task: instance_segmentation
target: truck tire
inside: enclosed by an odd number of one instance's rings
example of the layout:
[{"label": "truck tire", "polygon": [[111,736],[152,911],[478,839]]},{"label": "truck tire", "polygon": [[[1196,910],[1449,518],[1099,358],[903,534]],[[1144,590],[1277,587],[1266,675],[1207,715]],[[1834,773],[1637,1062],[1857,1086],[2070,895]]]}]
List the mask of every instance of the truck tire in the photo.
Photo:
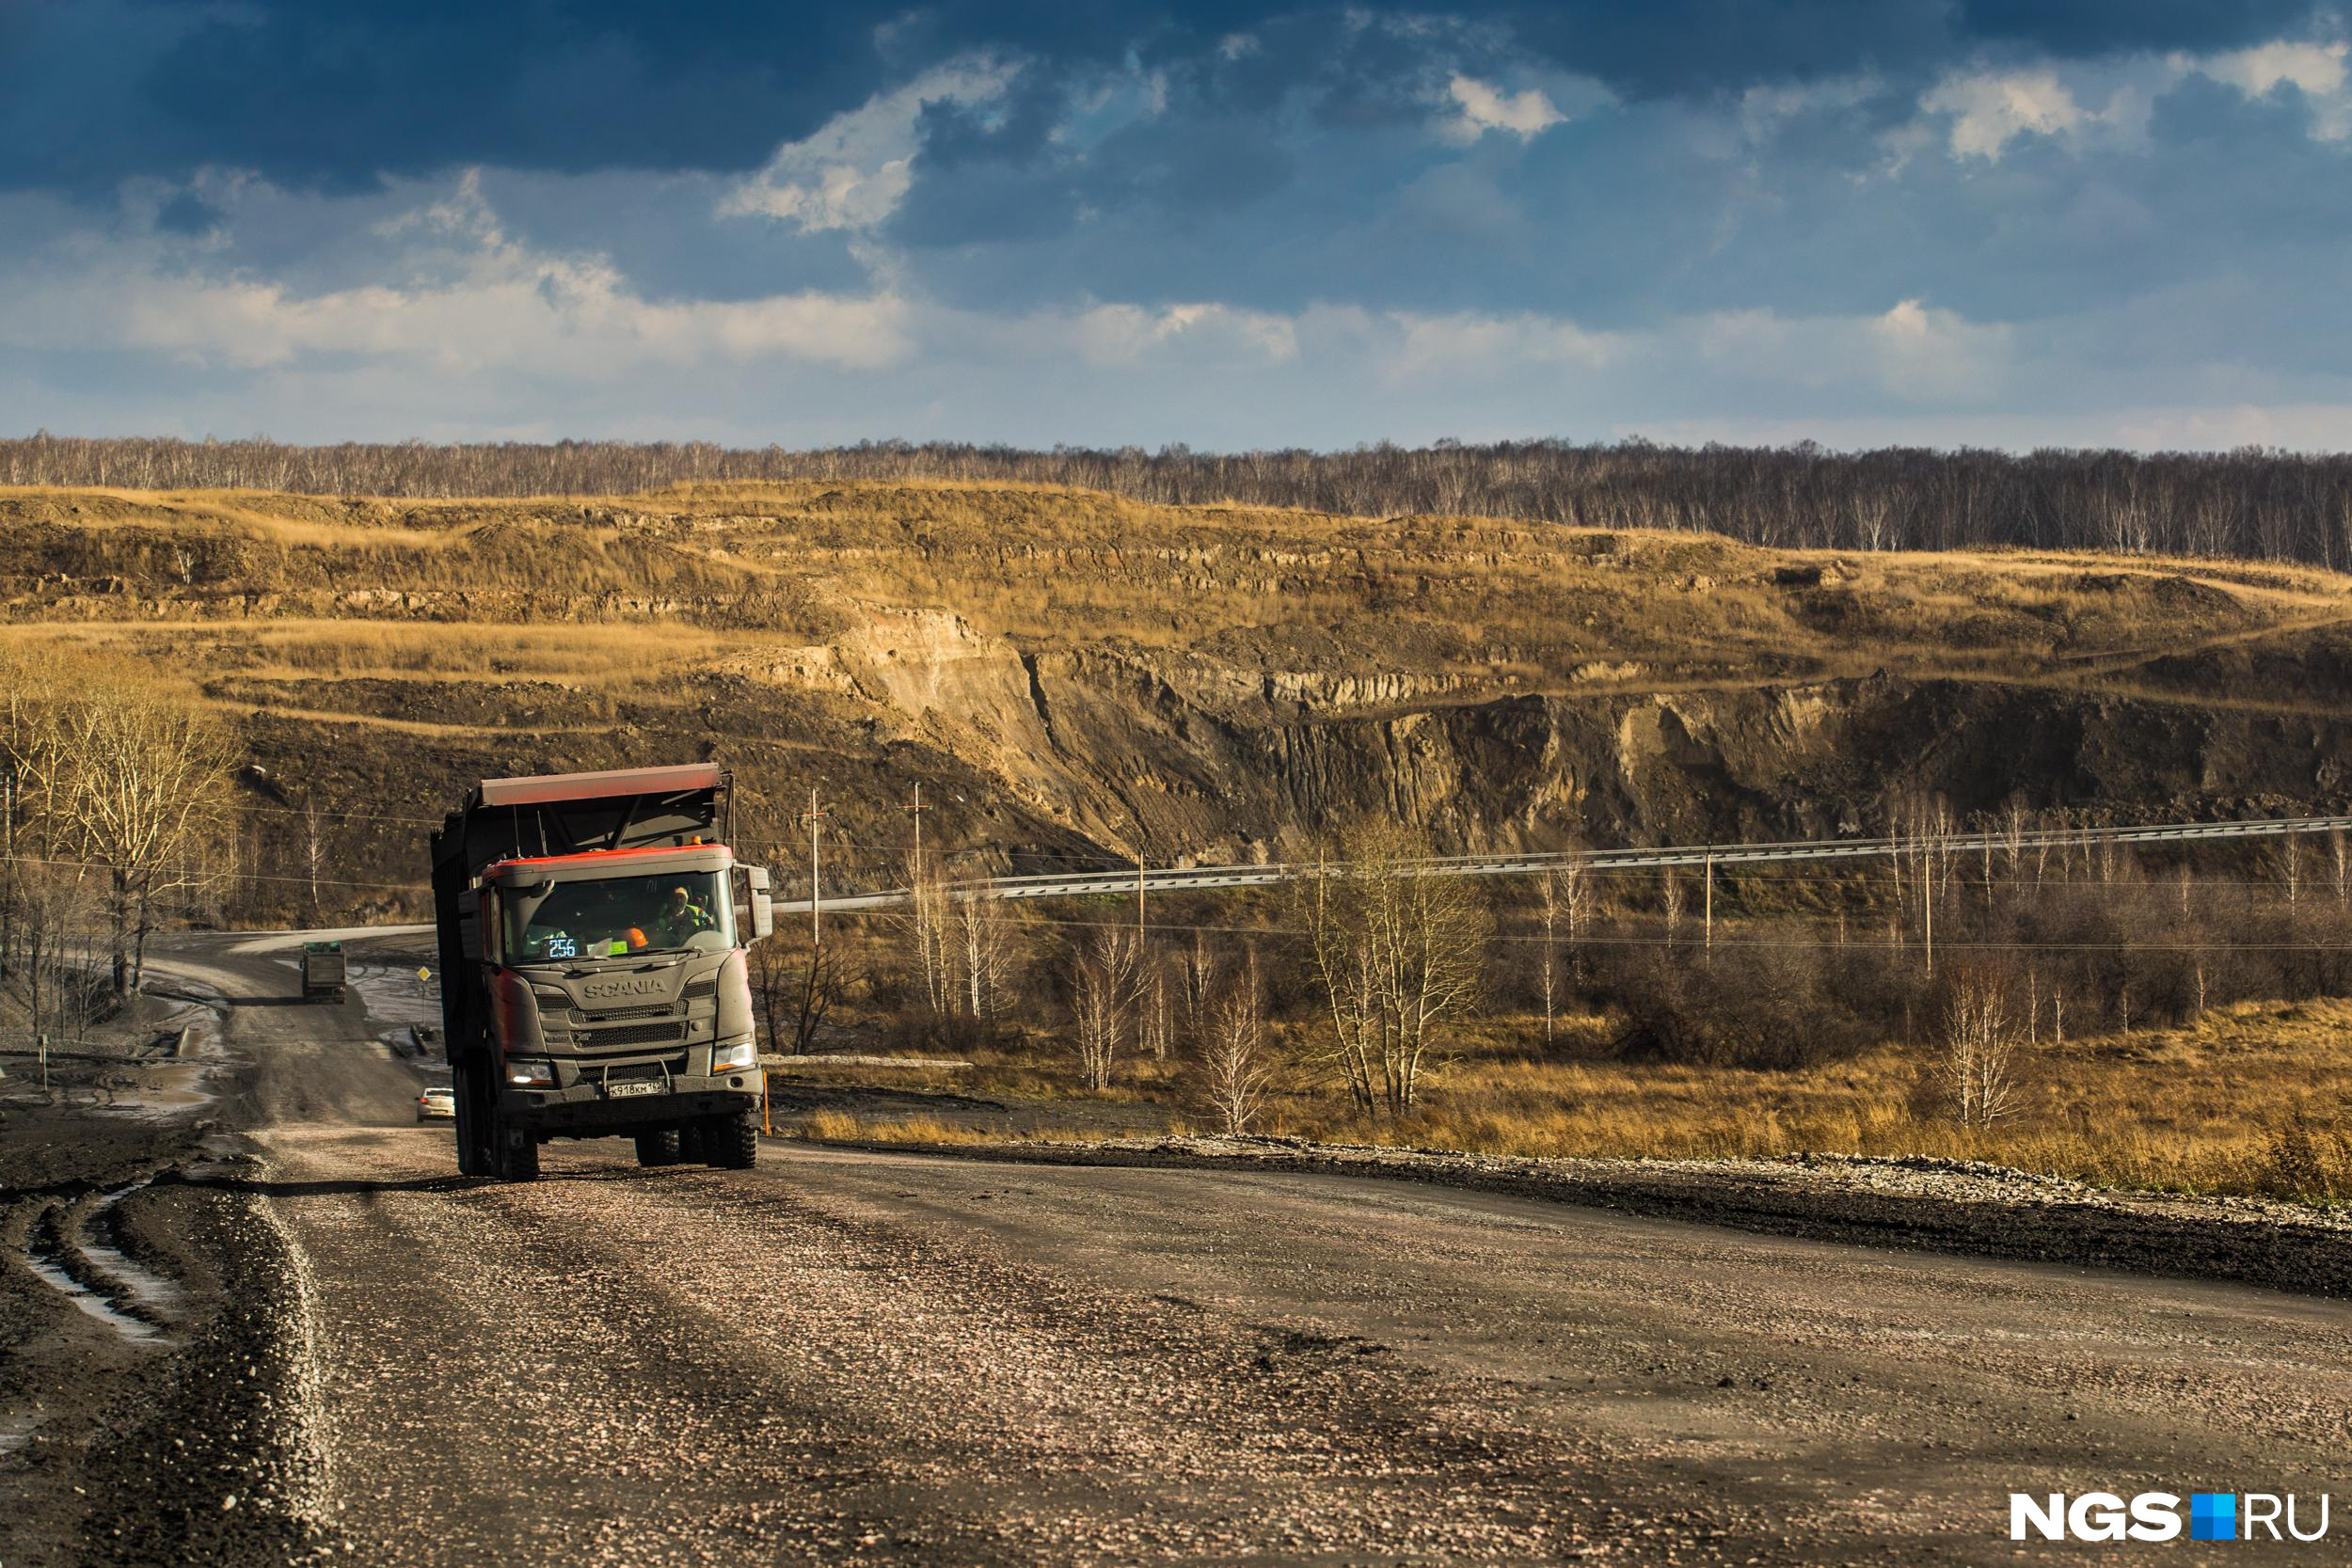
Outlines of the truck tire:
[{"label": "truck tire", "polygon": [[496,1117],[485,1104],[476,1066],[470,1059],[462,1058],[452,1065],[454,1109],[453,1133],[460,1177],[480,1180],[496,1176],[495,1158]]},{"label": "truck tire", "polygon": [[689,1121],[679,1131],[679,1157],[682,1162],[691,1164],[707,1163],[708,1156],[707,1152],[706,1124],[701,1121]]},{"label": "truck tire", "polygon": [[527,1132],[518,1134],[505,1127],[501,1117],[496,1134],[497,1180],[511,1182],[535,1181],[539,1175],[539,1144]]},{"label": "truck tire", "polygon": [[680,1133],[676,1128],[667,1128],[635,1134],[635,1148],[638,1163],[644,1169],[674,1165],[680,1162]]},{"label": "truck tire", "polygon": [[756,1164],[761,1125],[757,1110],[748,1109],[733,1116],[713,1119],[705,1135],[710,1163],[720,1169],[751,1169]]}]

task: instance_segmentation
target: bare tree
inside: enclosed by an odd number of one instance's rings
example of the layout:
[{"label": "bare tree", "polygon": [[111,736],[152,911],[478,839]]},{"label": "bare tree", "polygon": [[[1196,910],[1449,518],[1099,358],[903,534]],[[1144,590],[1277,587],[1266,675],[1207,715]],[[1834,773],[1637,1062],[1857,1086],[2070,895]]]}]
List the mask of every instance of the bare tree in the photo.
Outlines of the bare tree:
[{"label": "bare tree", "polygon": [[2272,878],[2284,893],[2286,902],[2291,906],[2297,905],[2304,878],[2304,857],[2299,838],[2291,833],[2275,840],[2264,856]]},{"label": "bare tree", "polygon": [[1220,986],[1207,1007],[1197,1053],[1197,1073],[1200,1094],[1230,1135],[1247,1135],[1262,1112],[1278,1081],[1279,1064],[1268,1028],[1256,953],[1248,953],[1230,983]]},{"label": "bare tree", "polygon": [[1418,1101],[1421,1078],[1442,1030],[1475,996],[1490,921],[1470,879],[1444,876],[1426,861],[1426,847],[1398,824],[1383,821],[1350,836],[1344,864],[1337,876],[1324,869],[1298,887],[1317,979],[1331,1028],[1330,1054],[1359,1110],[1402,1115]]},{"label": "bare tree", "polygon": [[72,784],[70,809],[73,841],[83,856],[105,867],[111,984],[118,997],[130,990],[134,958],[130,946],[135,915],[162,889],[186,880],[188,850],[199,838],[224,826],[230,752],[228,737],[200,708],[144,686],[92,681],[68,705],[62,727]]},{"label": "bare tree", "polygon": [[949,926],[953,915],[949,893],[934,861],[910,861],[907,872],[910,897],[892,921],[902,938],[907,964],[929,1009],[935,1015],[946,1015],[955,1006]]},{"label": "bare tree", "polygon": [[1176,991],[1170,978],[1170,963],[1168,954],[1146,951],[1138,970],[1136,1008],[1138,1045],[1157,1061],[1167,1061],[1176,1042]]},{"label": "bare tree", "polygon": [[846,985],[837,943],[817,943],[782,934],[751,946],[747,954],[749,973],[770,1053],[799,1055],[813,1054],[832,1012],[840,1000]]},{"label": "bare tree", "polygon": [[1091,927],[1071,949],[1068,974],[1072,1020],[1072,1043],[1078,1058],[1082,1086],[1098,1090],[1109,1088],[1116,1064],[1131,1038],[1138,966],[1133,933],[1120,925]]},{"label": "bare tree", "polygon": [[974,1022],[982,1022],[996,1018],[1011,990],[1022,961],[1020,931],[1008,902],[997,895],[993,882],[965,889],[950,906],[949,933],[955,950],[963,1004]]},{"label": "bare tree", "polygon": [[1570,858],[1544,870],[1536,879],[1536,902],[1539,929],[1538,978],[1543,1010],[1544,1037],[1547,1048],[1555,1042],[1555,1022],[1561,992],[1573,979],[1580,958],[1578,945],[1590,912],[1592,892],[1590,872],[1582,861]]},{"label": "bare tree", "polygon": [[2016,1091],[2011,1069],[2016,1043],[2001,985],[1986,975],[1966,974],[1954,977],[1947,993],[1944,1016],[1942,1052],[1936,1071],[1947,1107],[1963,1127],[1986,1128],[2012,1114]]},{"label": "bare tree", "polygon": [[320,882],[326,860],[326,841],[323,817],[315,800],[306,795],[302,815],[304,862],[308,877],[310,907],[314,918],[320,913]]},{"label": "bare tree", "polygon": [[1175,998],[1176,1026],[1180,1046],[1195,1053],[1202,1048],[1209,1023],[1210,1009],[1223,988],[1224,967],[1216,949],[1210,945],[1205,932],[1195,930],[1192,942],[1179,954],[1176,969]]}]

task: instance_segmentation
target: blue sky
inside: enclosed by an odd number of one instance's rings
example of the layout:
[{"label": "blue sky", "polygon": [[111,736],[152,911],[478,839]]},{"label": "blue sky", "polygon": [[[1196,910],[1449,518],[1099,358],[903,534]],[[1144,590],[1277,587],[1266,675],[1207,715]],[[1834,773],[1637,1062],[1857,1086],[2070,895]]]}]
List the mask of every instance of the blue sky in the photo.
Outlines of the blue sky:
[{"label": "blue sky", "polygon": [[2352,23],[2331,7],[2194,0],[1674,0],[1437,6],[919,4],[895,7],[231,0],[0,0],[0,431],[335,438],[688,437],[794,446],[887,437],[1230,448],[1533,436],[1779,442],[2340,448],[2352,444]]}]

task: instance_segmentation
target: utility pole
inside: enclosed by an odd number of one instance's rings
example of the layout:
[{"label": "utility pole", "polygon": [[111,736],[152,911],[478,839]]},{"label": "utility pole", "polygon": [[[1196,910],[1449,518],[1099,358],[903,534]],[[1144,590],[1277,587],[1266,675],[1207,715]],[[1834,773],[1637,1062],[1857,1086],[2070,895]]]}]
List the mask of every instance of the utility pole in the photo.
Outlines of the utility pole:
[{"label": "utility pole", "polygon": [[810,834],[811,895],[812,946],[821,945],[820,908],[821,904],[819,831],[821,822],[829,814],[818,805],[818,787],[812,785],[809,792],[809,807],[801,818],[808,823]]},{"label": "utility pole", "polygon": [[14,779],[11,775],[0,782],[0,796],[6,802],[0,809],[0,825],[5,831],[6,883],[0,890],[0,977],[7,977],[13,969],[15,947],[14,915],[17,899],[17,869],[14,851]]},{"label": "utility pole", "polygon": [[930,809],[922,803],[921,783],[917,780],[913,786],[913,804],[903,808],[911,814],[914,826],[914,879],[916,893],[919,897],[922,875],[922,842],[921,820],[922,814]]},{"label": "utility pole", "polygon": [[1703,876],[1704,879],[1703,906],[1704,947],[1707,952],[1711,953],[1712,940],[1712,862],[1710,849],[1705,857]]},{"label": "utility pole", "polygon": [[1925,878],[1922,899],[1923,918],[1923,954],[1925,974],[1931,978],[1933,974],[1933,913],[1935,898],[1934,872],[1931,858],[1924,863]]}]

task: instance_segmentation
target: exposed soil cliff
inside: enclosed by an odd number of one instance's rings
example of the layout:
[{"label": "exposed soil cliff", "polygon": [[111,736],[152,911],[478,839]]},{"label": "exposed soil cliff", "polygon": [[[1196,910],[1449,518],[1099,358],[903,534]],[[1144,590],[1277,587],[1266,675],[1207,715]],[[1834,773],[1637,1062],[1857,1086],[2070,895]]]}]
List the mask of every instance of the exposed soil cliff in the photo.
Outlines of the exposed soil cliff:
[{"label": "exposed soil cliff", "polygon": [[802,485],[697,488],[607,501],[400,502],[229,494],[0,491],[0,635],[147,662],[183,676],[239,729],[263,856],[286,853],[297,807],[345,812],[338,840],[358,880],[413,880],[417,836],[467,777],[714,754],[733,761],[746,784],[753,833],[785,837],[810,784],[823,789],[843,877],[890,881],[911,784],[928,784],[934,844],[970,852],[969,869],[1091,852],[1248,859],[1296,851],[1315,831],[1363,814],[1401,815],[1459,847],[1800,835],[1875,829],[1901,796],[1935,792],[1964,815],[2017,800],[2122,818],[2341,805],[2352,703],[2347,581],[2312,570],[2122,557],[1777,554],[1716,539],[1430,517],[1370,520],[1251,509],[1171,509],[1037,486]]}]

